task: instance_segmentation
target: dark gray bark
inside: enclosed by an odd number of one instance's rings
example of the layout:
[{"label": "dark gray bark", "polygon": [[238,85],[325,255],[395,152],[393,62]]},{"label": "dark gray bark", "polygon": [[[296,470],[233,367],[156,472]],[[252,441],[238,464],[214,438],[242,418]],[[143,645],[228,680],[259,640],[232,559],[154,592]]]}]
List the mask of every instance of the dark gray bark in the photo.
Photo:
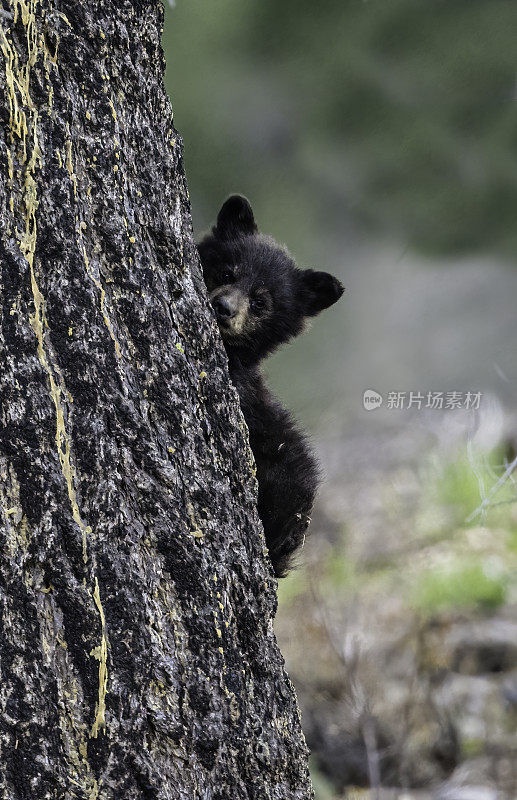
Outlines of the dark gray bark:
[{"label": "dark gray bark", "polygon": [[162,11],[157,0],[5,0],[0,15],[0,116],[1,422],[0,445],[0,605],[2,621],[0,648],[0,790],[2,799],[95,798],[124,800],[131,798],[310,798],[307,759],[296,703],[272,630],[276,591],[256,513],[252,458],[245,428],[198,270],[179,140],[163,85],[163,58],[160,46]]}]

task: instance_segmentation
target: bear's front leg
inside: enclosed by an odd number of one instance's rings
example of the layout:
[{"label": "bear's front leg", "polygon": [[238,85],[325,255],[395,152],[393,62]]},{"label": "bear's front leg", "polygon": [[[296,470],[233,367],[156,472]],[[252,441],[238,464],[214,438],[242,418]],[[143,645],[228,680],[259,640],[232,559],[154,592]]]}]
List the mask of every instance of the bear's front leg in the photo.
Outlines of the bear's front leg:
[{"label": "bear's front leg", "polygon": [[304,542],[317,487],[317,472],[316,465],[301,436],[297,440],[292,431],[287,442],[278,443],[280,448],[276,455],[264,454],[260,447],[255,446],[254,452],[257,468],[258,490],[258,512],[263,524],[267,546],[276,577],[285,577],[293,554]]},{"label": "bear's front leg", "polygon": [[[303,544],[311,513],[318,483],[318,468],[305,438],[297,429],[288,413],[274,401],[267,404],[268,425],[257,425],[256,417],[250,421],[250,442],[257,466],[258,494],[258,512],[263,524],[268,549],[275,573],[279,578],[285,575],[294,551]],[[263,408],[261,422],[265,413]]]},{"label": "bear's front leg", "polygon": [[294,551],[303,544],[318,484],[318,467],[306,439],[296,426],[290,414],[272,396],[265,386],[259,372],[255,370],[233,369],[232,378],[239,392],[242,410],[249,430],[250,444],[256,462],[258,486],[258,512],[263,524],[266,540],[275,575],[280,578],[286,574]]}]

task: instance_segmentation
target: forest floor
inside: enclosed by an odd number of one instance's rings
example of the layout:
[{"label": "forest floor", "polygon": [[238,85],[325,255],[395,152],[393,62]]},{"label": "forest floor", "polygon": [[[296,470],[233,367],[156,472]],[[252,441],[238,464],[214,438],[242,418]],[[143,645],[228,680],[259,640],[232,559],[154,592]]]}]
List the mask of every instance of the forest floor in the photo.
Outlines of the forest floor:
[{"label": "forest floor", "polygon": [[516,800],[517,791],[517,488],[511,476],[492,498],[489,510],[465,522],[491,490],[516,454],[511,440],[487,449],[488,436],[465,437],[460,426],[453,431],[445,414],[429,423],[421,415],[390,431],[319,440],[320,458],[328,473],[321,490],[300,567],[280,584],[276,632],[301,705],[304,728],[311,753],[316,800],[371,798],[375,800]]}]

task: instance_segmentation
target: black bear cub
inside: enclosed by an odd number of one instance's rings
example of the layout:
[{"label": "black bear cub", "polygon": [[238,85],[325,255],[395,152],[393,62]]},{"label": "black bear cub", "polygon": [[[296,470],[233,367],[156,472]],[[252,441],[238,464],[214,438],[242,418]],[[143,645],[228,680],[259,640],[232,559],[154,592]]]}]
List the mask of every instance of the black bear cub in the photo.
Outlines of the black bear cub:
[{"label": "black bear cub", "polygon": [[250,443],[256,463],[258,486],[258,512],[263,524],[267,545],[275,574],[280,577],[286,574],[291,556],[304,539],[318,483],[318,467],[304,435],[296,427],[289,413],[272,397],[264,383],[259,367],[260,362],[280,345],[301,332],[306,318],[314,316],[337,301],[344,291],[339,281],[328,273],[310,270],[299,270],[289,252],[271,238],[258,232],[252,209],[246,198],[234,194],[223,204],[214,227],[198,244],[204,278],[229,360],[230,376],[238,391],[243,414],[249,430]]}]

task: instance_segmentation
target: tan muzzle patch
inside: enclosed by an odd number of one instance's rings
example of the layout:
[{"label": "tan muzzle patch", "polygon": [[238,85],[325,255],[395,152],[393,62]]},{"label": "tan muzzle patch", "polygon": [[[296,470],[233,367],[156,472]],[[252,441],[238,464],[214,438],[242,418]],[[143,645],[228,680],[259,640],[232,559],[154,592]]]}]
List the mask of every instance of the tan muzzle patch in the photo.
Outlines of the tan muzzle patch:
[{"label": "tan muzzle patch", "polygon": [[223,286],[215,289],[209,294],[209,298],[214,308],[217,300],[223,301],[229,311],[228,316],[222,317],[218,316],[218,323],[223,335],[236,336],[242,334],[246,326],[249,308],[249,301],[247,297],[241,290],[236,287],[230,286]]}]

